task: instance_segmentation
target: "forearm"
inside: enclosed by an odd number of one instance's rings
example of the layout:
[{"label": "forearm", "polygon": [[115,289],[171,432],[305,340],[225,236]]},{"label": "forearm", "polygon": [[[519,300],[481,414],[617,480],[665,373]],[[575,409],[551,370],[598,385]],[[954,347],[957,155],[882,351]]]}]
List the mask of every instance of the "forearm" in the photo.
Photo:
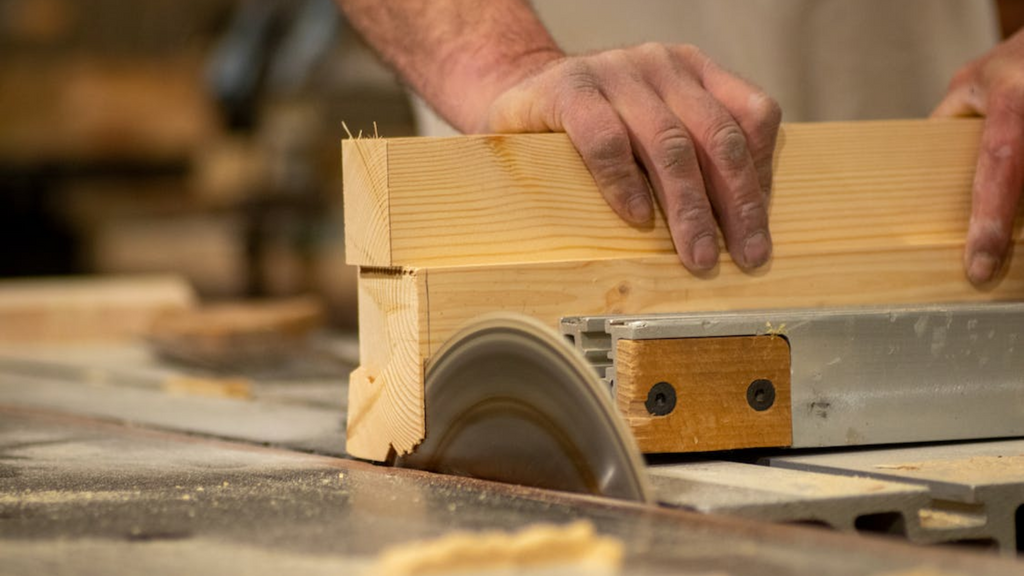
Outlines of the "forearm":
[{"label": "forearm", "polygon": [[525,0],[337,0],[353,23],[399,74],[445,118],[463,132],[566,132],[609,204],[625,221],[647,230],[656,212],[651,190],[656,196],[682,263],[695,273],[713,270],[719,259],[716,217],[734,261],[744,270],[764,266],[771,254],[767,207],[776,139],[781,115],[778,104],[755,87],[721,69],[694,46],[652,44],[565,57]]},{"label": "forearm", "polygon": [[453,126],[465,132],[478,132],[485,129],[490,104],[508,88],[563,54],[526,2],[515,0],[337,0],[351,22],[407,83]]}]

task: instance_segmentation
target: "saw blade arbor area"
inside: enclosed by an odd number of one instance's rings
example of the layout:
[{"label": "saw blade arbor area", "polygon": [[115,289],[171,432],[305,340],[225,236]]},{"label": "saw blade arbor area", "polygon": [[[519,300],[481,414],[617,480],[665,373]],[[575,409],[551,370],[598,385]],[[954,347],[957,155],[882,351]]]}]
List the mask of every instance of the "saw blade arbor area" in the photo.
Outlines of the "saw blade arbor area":
[{"label": "saw blade arbor area", "polygon": [[412,453],[395,461],[399,466],[558,490],[586,493],[645,502],[652,500],[640,451],[595,373],[557,333],[534,319],[519,315],[503,314],[483,317],[457,333],[433,358],[428,368],[425,387],[426,438]]}]

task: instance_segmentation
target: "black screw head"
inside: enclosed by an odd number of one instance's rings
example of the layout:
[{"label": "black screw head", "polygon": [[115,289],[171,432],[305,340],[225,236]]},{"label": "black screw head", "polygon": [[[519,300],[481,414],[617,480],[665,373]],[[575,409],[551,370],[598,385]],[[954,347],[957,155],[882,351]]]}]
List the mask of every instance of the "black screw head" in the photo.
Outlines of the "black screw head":
[{"label": "black screw head", "polygon": [[771,381],[766,379],[757,379],[750,384],[747,389],[746,395],[749,406],[756,411],[763,411],[767,410],[773,406],[776,395],[775,387]]},{"label": "black screw head", "polygon": [[669,414],[674,410],[677,401],[676,392],[673,386],[667,382],[657,382],[649,391],[645,405],[648,412],[654,416],[664,416]]}]

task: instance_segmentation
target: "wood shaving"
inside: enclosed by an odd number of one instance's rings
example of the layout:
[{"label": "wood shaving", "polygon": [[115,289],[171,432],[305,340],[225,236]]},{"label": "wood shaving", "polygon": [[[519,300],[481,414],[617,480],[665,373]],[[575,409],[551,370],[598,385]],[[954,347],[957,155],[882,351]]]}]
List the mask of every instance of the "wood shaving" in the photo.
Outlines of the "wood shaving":
[{"label": "wood shaving", "polygon": [[941,510],[925,509],[920,509],[918,514],[921,527],[930,530],[948,530],[953,529],[976,528],[984,527],[988,519],[984,515],[974,514],[955,513]]},{"label": "wood shaving", "polygon": [[591,522],[581,521],[562,526],[537,524],[513,533],[499,531],[471,532],[454,532],[436,539],[409,543],[385,549],[369,574],[385,576],[405,576],[507,570],[556,566],[568,569],[585,569],[586,573],[615,574],[621,567],[625,547],[619,539],[597,535]]},{"label": "wood shaving", "polygon": [[875,465],[875,469],[890,470],[897,470],[912,471],[916,471],[921,469],[921,465],[911,464],[889,465],[885,464]]}]

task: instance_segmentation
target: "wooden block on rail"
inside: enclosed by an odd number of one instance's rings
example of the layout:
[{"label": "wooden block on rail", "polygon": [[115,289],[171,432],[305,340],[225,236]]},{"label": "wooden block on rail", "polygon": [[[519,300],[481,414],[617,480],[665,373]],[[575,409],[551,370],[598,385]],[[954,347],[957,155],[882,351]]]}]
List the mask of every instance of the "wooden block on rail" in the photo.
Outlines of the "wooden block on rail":
[{"label": "wooden block on rail", "polygon": [[745,274],[725,258],[713,275],[695,278],[678,263],[661,223],[648,231],[628,227],[609,209],[563,135],[523,135],[407,140],[362,140],[345,142],[346,210],[350,260],[363,266],[360,275],[360,331],[362,364],[350,385],[349,452],[374,461],[411,450],[423,436],[423,370],[435,350],[461,326],[482,314],[500,310],[524,313],[555,327],[563,316],[884,304],[1004,301],[1024,299],[1024,265],[1012,260],[1000,282],[979,291],[965,279],[962,260],[980,123],[976,120],[787,125],[777,161],[772,220],[775,248],[772,263],[758,274]]},{"label": "wooden block on rail", "polygon": [[617,346],[615,401],[644,453],[696,452],[765,447],[789,447],[792,443],[792,421],[790,401],[790,352],[788,343],[781,336],[760,336],[634,340],[620,340]]}]

